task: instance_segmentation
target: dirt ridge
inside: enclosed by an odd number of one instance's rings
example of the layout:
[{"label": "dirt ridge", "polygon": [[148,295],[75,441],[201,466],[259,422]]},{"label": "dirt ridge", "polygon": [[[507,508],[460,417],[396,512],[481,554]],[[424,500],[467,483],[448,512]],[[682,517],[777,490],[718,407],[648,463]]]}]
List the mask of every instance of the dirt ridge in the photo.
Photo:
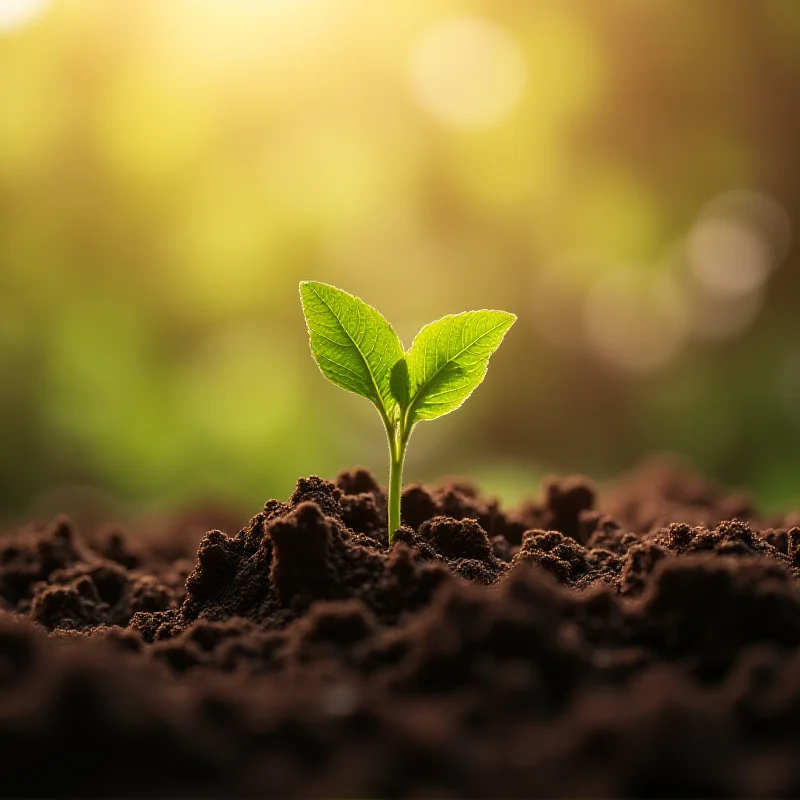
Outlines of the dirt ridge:
[{"label": "dirt ridge", "polygon": [[271,499],[237,534],[209,531],[196,548],[168,559],[116,531],[101,541],[84,542],[66,519],[0,536],[0,753],[4,753],[0,796],[234,795],[239,796],[794,796],[800,789],[800,531],[797,514],[761,519],[743,494],[727,492],[684,466],[662,461],[642,468],[601,494],[581,476],[547,480],[541,501],[508,513],[463,482],[405,488],[403,526],[392,549],[386,546],[384,494],[372,475],[361,468],[342,473],[335,482],[303,477],[286,503]]}]

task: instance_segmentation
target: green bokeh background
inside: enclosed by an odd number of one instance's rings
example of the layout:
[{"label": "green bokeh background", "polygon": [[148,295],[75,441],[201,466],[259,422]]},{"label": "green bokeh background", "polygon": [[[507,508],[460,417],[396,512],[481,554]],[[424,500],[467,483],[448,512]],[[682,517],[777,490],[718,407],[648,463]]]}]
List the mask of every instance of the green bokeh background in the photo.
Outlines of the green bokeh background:
[{"label": "green bokeh background", "polygon": [[800,1],[542,0],[512,2],[328,0],[0,0],[0,521],[16,520],[87,495],[116,515],[221,500],[245,512],[290,492],[297,476],[364,464],[385,475],[386,449],[379,420],[367,403],[326,384],[309,357],[297,290],[301,278],[332,282],[374,304],[393,322],[407,345],[420,325],[446,313],[485,306],[512,310],[520,320],[492,361],[487,381],[462,410],[416,432],[407,463],[407,480],[466,474],[510,501],[537,492],[542,473],[582,471],[602,480],[653,450],[675,450],[723,480],[748,486],[768,509],[800,504],[800,271],[793,241],[800,208]]}]

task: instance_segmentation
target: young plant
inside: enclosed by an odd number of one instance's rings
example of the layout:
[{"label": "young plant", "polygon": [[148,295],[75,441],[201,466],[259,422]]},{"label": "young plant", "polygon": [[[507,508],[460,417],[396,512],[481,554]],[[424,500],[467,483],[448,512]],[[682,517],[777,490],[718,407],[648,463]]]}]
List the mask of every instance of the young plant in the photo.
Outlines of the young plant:
[{"label": "young plant", "polygon": [[516,319],[515,314],[493,310],[469,311],[444,317],[422,328],[406,352],[392,327],[379,312],[358,298],[331,285],[310,281],[300,282],[301,301],[309,333],[311,352],[323,375],[336,385],[370,400],[379,412],[387,434],[390,452],[388,507],[388,531],[390,544],[402,522],[400,513],[403,465],[411,433],[418,421],[435,419],[459,408],[484,379],[490,358]]}]

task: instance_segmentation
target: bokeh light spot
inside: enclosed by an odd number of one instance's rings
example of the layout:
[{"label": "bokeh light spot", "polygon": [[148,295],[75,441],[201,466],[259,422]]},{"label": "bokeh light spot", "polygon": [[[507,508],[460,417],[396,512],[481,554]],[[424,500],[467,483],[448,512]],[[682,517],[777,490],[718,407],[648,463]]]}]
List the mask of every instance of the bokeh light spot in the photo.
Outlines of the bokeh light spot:
[{"label": "bokeh light spot", "polygon": [[709,290],[723,294],[740,295],[755,291],[764,283],[771,270],[769,250],[766,244],[756,232],[734,222],[725,220],[711,220],[697,224],[691,232],[688,239],[690,269],[699,282]]},{"label": "bokeh light spot", "polygon": [[788,216],[781,205],[766,195],[747,191],[736,191],[718,196],[702,210],[696,223],[688,235],[687,246],[690,272],[706,290],[724,295],[744,295],[757,291],[779,265],[788,252],[791,236],[791,228]]},{"label": "bokeh light spot", "polygon": [[513,109],[521,98],[526,81],[526,62],[521,50],[513,38],[500,27],[488,20],[477,17],[465,16],[446,20],[425,31],[416,44],[411,57],[410,74],[413,93],[420,104],[440,121],[458,128],[470,129],[487,127],[502,121]]}]

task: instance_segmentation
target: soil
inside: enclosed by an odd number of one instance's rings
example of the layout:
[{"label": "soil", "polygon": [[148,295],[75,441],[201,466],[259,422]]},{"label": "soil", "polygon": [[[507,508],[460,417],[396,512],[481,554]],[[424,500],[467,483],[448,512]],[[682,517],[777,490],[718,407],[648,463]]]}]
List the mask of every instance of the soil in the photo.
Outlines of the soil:
[{"label": "soil", "polygon": [[509,513],[465,483],[405,488],[402,530],[391,549],[386,542],[385,497],[372,475],[361,468],[342,473],[335,482],[302,478],[287,503],[270,500],[237,535],[211,531],[198,542],[174,525],[170,543],[110,530],[85,542],[65,518],[0,537],[0,795],[5,796],[206,796],[307,797],[692,796],[791,797],[800,793],[800,512],[765,520],[742,493],[729,493],[678,463],[660,461],[641,467],[601,494],[583,477],[547,480],[541,500]]}]

